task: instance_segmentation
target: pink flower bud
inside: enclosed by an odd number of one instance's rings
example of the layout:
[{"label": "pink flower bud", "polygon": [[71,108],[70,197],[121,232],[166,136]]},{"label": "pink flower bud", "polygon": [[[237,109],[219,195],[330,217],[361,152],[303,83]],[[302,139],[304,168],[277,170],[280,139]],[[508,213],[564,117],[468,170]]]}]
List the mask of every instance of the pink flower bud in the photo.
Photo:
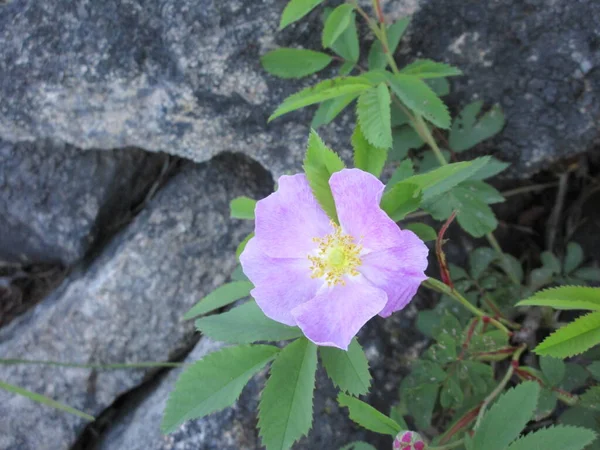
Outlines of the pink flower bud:
[{"label": "pink flower bud", "polygon": [[411,431],[401,431],[396,437],[393,443],[393,450],[426,450],[427,446],[422,438],[418,433]]}]

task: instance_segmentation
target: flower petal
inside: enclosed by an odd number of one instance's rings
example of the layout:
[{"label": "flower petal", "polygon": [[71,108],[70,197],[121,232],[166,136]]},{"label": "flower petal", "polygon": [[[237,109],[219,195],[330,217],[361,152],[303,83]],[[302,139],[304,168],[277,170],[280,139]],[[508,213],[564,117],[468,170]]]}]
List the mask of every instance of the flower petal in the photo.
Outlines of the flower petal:
[{"label": "flower petal", "polygon": [[296,321],[291,312],[297,306],[313,298],[324,283],[322,280],[311,278],[308,258],[291,259],[273,258],[264,253],[258,239],[255,237],[250,239],[240,257],[240,261],[245,274],[256,287],[250,293],[267,317],[290,326],[296,325]]},{"label": "flower petal", "polygon": [[401,230],[400,235],[403,242],[401,246],[366,254],[361,257],[362,264],[358,269],[363,276],[376,286],[382,289],[387,293],[388,301],[385,307],[380,313],[382,317],[387,317],[394,312],[404,308],[414,296],[419,286],[427,277],[424,272],[427,267],[428,248],[415,234],[407,230]]},{"label": "flower petal", "polygon": [[256,218],[255,235],[261,245],[261,249],[271,257],[280,258],[304,258],[316,248],[313,238],[321,237],[333,231],[329,218],[316,201],[304,173],[291,176],[280,176],[278,183],[278,190],[267,197],[257,202],[255,213]]},{"label": "flower petal", "polygon": [[324,288],[311,300],[296,307],[292,313],[306,337],[317,345],[337,347],[346,351],[352,339],[367,321],[379,313],[388,300],[384,291],[373,286],[361,277],[347,280],[346,286],[340,285]]},{"label": "flower petal", "polygon": [[364,249],[368,252],[380,250],[401,245],[400,230],[393,220],[379,207],[385,185],[371,174],[358,169],[345,169],[332,175],[329,182],[333,195],[340,224],[344,232],[349,234],[362,244]]}]

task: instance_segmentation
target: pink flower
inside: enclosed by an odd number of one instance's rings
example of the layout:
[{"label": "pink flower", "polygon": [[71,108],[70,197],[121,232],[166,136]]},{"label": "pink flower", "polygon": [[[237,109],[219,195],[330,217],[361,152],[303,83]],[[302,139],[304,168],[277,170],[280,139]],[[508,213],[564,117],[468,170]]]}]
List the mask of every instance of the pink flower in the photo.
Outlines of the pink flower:
[{"label": "pink flower", "polygon": [[398,433],[393,443],[393,450],[425,450],[427,447],[421,436],[418,433],[410,431],[403,431]]},{"label": "pink flower", "polygon": [[256,220],[255,237],[250,240],[240,257],[243,270],[255,286],[251,293],[267,317],[287,325],[300,327],[306,337],[316,344],[347,349],[352,339],[366,322],[377,314],[386,317],[407,305],[413,297],[425,276],[428,250],[424,243],[411,231],[400,229],[379,206],[384,186],[376,177],[358,169],[345,169],[332,175],[329,182],[335,203],[340,225],[334,224],[316,201],[304,174],[280,177],[278,190],[257,203],[255,211]]}]

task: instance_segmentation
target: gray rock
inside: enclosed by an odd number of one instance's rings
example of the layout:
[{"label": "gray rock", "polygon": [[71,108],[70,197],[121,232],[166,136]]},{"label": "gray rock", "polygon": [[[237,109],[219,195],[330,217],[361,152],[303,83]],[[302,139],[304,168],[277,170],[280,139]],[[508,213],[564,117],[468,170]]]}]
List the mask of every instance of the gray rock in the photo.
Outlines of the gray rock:
[{"label": "gray rock", "polygon": [[[265,196],[272,187],[272,180],[264,170],[244,157],[228,154],[199,166],[187,164],[168,183],[126,229],[115,237],[102,253],[88,268],[72,274],[59,289],[35,308],[0,331],[0,356],[7,358],[24,358],[83,363],[104,363],[169,360],[194,343],[193,324],[181,320],[183,313],[204,295],[222,283],[235,266],[234,248],[251,229],[250,223],[229,219],[229,201],[236,195]],[[19,365],[15,366],[0,366],[0,379],[48,396],[94,415],[98,414],[119,396],[141,382],[148,372],[141,370],[102,371]],[[0,448],[4,450],[68,450],[84,426],[82,420],[1,390],[0,395]]]},{"label": "gray rock", "polygon": [[526,178],[537,171],[548,167],[554,162],[585,151],[591,151],[600,134],[600,51],[600,3],[594,0],[583,0],[564,2],[506,0],[497,1],[467,2],[460,0],[423,0],[412,24],[411,51],[406,61],[418,56],[447,61],[463,69],[465,76],[453,78],[451,102],[454,106],[463,106],[477,96],[489,104],[498,102],[506,112],[507,124],[502,133],[489,145],[483,145],[482,150],[497,150],[501,158],[513,163],[511,175],[516,178]]},{"label": "gray rock", "polygon": [[11,144],[0,140],[0,184],[2,191],[0,198],[0,259],[6,262],[50,262],[71,265],[82,258],[93,246],[101,234],[107,234],[129,219],[133,207],[142,201],[149,188],[158,178],[167,155],[149,154],[137,149],[128,149],[124,151],[93,151],[83,152],[71,146],[46,140],[30,143]]}]

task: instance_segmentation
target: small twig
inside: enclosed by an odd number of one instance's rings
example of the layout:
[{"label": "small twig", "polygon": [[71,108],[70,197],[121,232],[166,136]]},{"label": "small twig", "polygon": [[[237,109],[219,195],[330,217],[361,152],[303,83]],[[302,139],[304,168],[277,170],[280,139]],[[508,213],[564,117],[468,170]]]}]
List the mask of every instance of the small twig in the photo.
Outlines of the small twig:
[{"label": "small twig", "polygon": [[566,195],[568,187],[569,172],[565,172],[560,175],[559,180],[559,186],[554,207],[547,223],[546,250],[553,251],[556,238]]}]

